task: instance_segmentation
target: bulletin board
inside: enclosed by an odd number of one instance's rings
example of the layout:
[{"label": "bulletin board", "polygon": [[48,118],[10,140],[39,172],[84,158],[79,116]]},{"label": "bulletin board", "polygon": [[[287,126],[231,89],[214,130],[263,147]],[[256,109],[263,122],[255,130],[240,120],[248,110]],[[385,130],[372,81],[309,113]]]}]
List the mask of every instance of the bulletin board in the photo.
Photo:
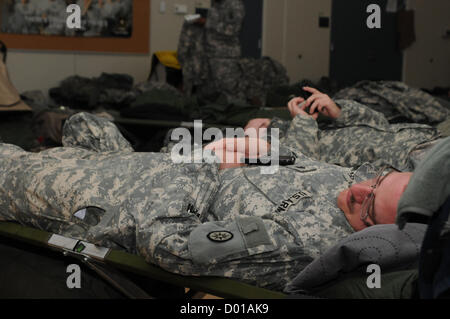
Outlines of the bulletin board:
[{"label": "bulletin board", "polygon": [[[86,35],[79,32],[70,35],[49,31],[43,30],[42,24],[50,30],[48,21],[46,24],[41,23],[40,18],[52,13],[50,8],[47,12],[37,13],[26,20],[33,22],[39,19],[40,26],[38,30],[25,27],[21,29],[9,30],[7,25],[14,26],[19,25],[16,23],[4,23],[5,19],[13,19],[8,14],[19,12],[20,19],[25,20],[21,17],[30,12],[23,9],[23,0],[0,0],[1,8],[1,26],[7,26],[0,29],[0,40],[4,42],[9,49],[41,50],[62,51],[86,51],[95,52],[128,53],[148,54],[150,42],[150,0],[127,0],[132,2],[130,5],[130,21],[126,21],[128,28],[122,28],[122,35],[118,32],[106,36],[101,33]],[[92,25],[100,25],[100,19],[95,19],[95,14],[100,15],[98,7],[103,8],[102,5],[114,3],[114,1],[125,1],[123,0],[86,0],[79,2],[81,7],[85,4],[89,4],[92,12],[83,11],[82,19],[83,23],[83,30],[88,29],[95,30],[95,28],[89,27],[89,22]],[[62,18],[68,17],[71,14],[66,12],[66,0],[54,0],[52,1],[63,1],[63,13],[59,7],[55,14],[61,14]],[[5,1],[12,8],[5,12]],[[32,5],[34,0],[27,0],[25,5]],[[39,2],[38,7],[43,10],[43,2]],[[58,22],[59,26],[63,25]],[[97,7],[97,11],[93,10]],[[78,3],[74,1],[71,3]]]}]

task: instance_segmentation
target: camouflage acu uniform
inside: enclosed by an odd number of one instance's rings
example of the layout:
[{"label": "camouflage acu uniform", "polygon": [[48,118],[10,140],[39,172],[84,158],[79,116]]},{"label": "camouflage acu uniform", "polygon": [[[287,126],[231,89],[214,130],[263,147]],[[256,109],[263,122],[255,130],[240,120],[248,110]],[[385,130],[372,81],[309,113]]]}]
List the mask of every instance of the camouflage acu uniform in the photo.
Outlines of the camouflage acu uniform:
[{"label": "camouflage acu uniform", "polygon": [[239,38],[245,13],[245,8],[242,0],[213,0],[211,9],[209,11],[205,27],[206,31],[205,38],[206,36],[205,50],[208,57],[213,58],[237,58],[241,56],[240,38]]},{"label": "camouflage acu uniform", "polygon": [[[416,160],[421,158],[419,150],[426,152],[427,148],[421,148],[421,144],[436,140],[440,137],[439,131],[431,126],[413,123],[405,124],[390,124],[382,114],[366,107],[358,102],[347,100],[335,100],[337,104],[341,106],[342,112],[340,117],[322,130],[318,128],[318,123],[309,117],[297,116],[292,122],[276,120],[271,124],[272,128],[278,127],[284,136],[283,143],[289,145],[294,145],[305,154],[314,159],[347,167],[354,167],[369,161],[378,167],[388,164],[402,170],[410,171],[414,169]],[[414,157],[410,155],[416,150]]]},{"label": "camouflage acu uniform", "polygon": [[[87,240],[96,244],[123,249],[140,254],[148,261],[174,273],[197,276],[218,276],[232,278],[263,287],[280,290],[317,256],[353,232],[343,212],[337,207],[336,200],[338,193],[348,187],[353,180],[359,181],[373,177],[374,169],[370,164],[354,170],[311,160],[294,143],[290,149],[299,156],[295,165],[280,168],[274,175],[262,175],[259,167],[226,170],[219,172],[216,164],[173,164],[168,154],[154,153],[133,153],[131,146],[120,134],[113,124],[104,119],[82,113],[72,116],[66,123],[64,129],[64,147],[37,153],[28,153],[13,145],[0,144],[0,219],[16,221],[70,237]],[[300,139],[302,133],[298,132],[295,140]]]},{"label": "camouflage acu uniform", "polygon": [[204,37],[205,35],[203,27],[198,25],[185,22],[182,28],[179,40],[177,53],[178,59],[182,67],[183,77],[183,82],[184,90],[188,96],[190,96],[194,88],[205,84],[208,77],[208,61],[204,52]]},{"label": "camouflage acu uniform", "polygon": [[394,122],[398,122],[406,118],[407,122],[428,123],[436,123],[444,121],[449,114],[448,110],[442,106],[439,101],[429,94],[423,91],[409,86],[402,82],[390,81],[361,81],[353,86],[340,91],[332,98],[337,99],[346,99],[356,101],[384,114],[389,121]]},{"label": "camouflage acu uniform", "polygon": [[178,48],[178,57],[183,69],[184,84],[186,92],[190,93],[193,87],[198,87],[197,95],[209,97],[222,93],[229,98],[233,98],[233,93],[236,89],[236,82],[238,81],[239,67],[238,61],[241,56],[241,50],[239,37],[245,13],[245,9],[242,0],[215,0],[212,4],[204,27],[189,23],[185,23],[180,36]]},{"label": "camouflage acu uniform", "polygon": [[242,0],[221,0],[214,2],[209,12],[206,24],[204,28],[194,24],[185,23],[180,36],[178,48],[178,58],[183,69],[184,87],[185,91],[188,95],[192,93],[194,87],[197,96],[210,102],[214,102],[223,97],[221,101],[239,106],[252,105],[264,106],[267,93],[271,87],[288,84],[289,80],[286,70],[281,64],[268,57],[258,59],[241,57],[240,34],[243,20],[245,16],[245,8]]}]

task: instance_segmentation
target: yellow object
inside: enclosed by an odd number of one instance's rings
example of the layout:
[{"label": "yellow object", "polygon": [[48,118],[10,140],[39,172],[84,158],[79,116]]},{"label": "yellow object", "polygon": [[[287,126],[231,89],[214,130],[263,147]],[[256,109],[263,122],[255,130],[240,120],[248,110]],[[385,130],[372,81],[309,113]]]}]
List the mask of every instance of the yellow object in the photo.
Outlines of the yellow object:
[{"label": "yellow object", "polygon": [[180,70],[181,66],[178,60],[176,51],[157,51],[159,52],[155,52],[155,54],[158,59],[164,66]]}]

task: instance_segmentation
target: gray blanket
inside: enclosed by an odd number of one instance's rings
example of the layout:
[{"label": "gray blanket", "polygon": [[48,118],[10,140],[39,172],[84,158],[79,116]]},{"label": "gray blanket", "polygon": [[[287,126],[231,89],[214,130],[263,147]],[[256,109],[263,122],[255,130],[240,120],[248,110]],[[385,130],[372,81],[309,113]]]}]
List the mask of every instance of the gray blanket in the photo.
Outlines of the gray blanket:
[{"label": "gray blanket", "polygon": [[450,137],[447,137],[430,151],[425,158],[416,169],[407,188],[400,201],[398,207],[397,223],[401,229],[408,222],[427,222],[428,218],[438,211],[450,195]]},{"label": "gray blanket", "polygon": [[396,225],[377,225],[356,233],[343,240],[338,244],[327,251],[320,257],[316,259],[303,270],[299,274],[293,281],[286,286],[285,292],[289,294],[313,293],[326,285],[338,281],[340,277],[351,273],[362,267],[372,264],[376,264],[380,266],[381,270],[381,274],[388,272],[415,268],[419,259],[421,246],[427,225],[415,224],[408,224],[403,230],[399,230]]}]

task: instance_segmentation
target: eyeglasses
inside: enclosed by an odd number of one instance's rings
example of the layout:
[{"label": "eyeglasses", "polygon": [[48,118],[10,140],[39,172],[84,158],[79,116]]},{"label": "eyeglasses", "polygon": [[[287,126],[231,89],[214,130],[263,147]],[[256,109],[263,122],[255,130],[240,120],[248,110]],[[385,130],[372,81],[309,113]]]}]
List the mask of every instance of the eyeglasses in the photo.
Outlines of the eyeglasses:
[{"label": "eyeglasses", "polygon": [[[360,217],[361,221],[368,227],[372,226],[376,224],[375,217],[374,207],[375,201],[375,196],[374,191],[382,182],[388,175],[394,172],[398,172],[399,171],[391,166],[386,165],[378,172],[375,178],[375,184],[371,186],[372,190],[366,197],[363,202],[362,205]],[[391,169],[384,176],[383,173],[388,169]],[[366,220],[370,217],[372,224]]]}]

